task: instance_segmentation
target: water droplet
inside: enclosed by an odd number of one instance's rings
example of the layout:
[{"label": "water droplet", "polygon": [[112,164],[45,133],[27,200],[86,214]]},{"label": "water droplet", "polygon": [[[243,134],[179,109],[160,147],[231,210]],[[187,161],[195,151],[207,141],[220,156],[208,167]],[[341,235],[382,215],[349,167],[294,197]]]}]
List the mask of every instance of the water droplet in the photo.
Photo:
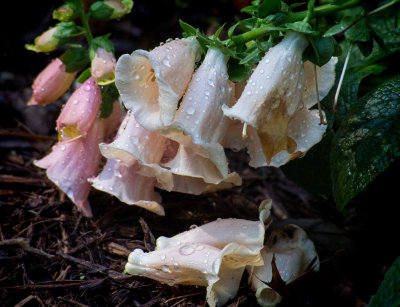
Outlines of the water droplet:
[{"label": "water droplet", "polygon": [[137,81],[141,79],[139,74],[137,73],[135,73],[133,77],[135,81],[136,79]]},{"label": "water droplet", "polygon": [[167,282],[167,283],[169,286],[173,286],[175,283],[176,282],[172,279],[168,279]]},{"label": "water droplet", "polygon": [[170,67],[171,67],[170,63],[168,59],[164,59],[162,62],[165,66]]},{"label": "water droplet", "polygon": [[210,92],[209,91],[205,91],[205,95],[208,96],[210,95]]},{"label": "water droplet", "polygon": [[66,147],[67,146],[63,145],[59,148],[63,151],[64,151]]},{"label": "water droplet", "polygon": [[171,273],[171,271],[167,265],[162,265],[161,268],[162,271],[166,273]]},{"label": "water droplet", "polygon": [[194,224],[190,226],[189,229],[194,229],[198,227],[198,226]]},{"label": "water droplet", "polygon": [[253,93],[251,91],[246,91],[248,92],[245,94],[250,95]]},{"label": "water droplet", "polygon": [[136,136],[132,136],[132,140],[133,144],[138,144],[139,142],[139,138]]},{"label": "water droplet", "polygon": [[199,82],[200,80],[200,78],[198,76],[196,79],[196,82]]},{"label": "water droplet", "polygon": [[191,106],[189,106],[186,111],[187,114],[191,115],[195,113],[195,108]]},{"label": "water droplet", "polygon": [[74,100],[73,101],[74,106],[75,105],[79,103],[80,102],[76,99]]},{"label": "water droplet", "polygon": [[160,256],[161,260],[163,260],[163,262],[166,258],[166,255],[164,254]]},{"label": "water droplet", "polygon": [[90,85],[85,85],[84,88],[85,91],[90,91],[91,89]]},{"label": "water droplet", "polygon": [[266,59],[265,62],[267,64],[271,61],[268,59]]},{"label": "water droplet", "polygon": [[195,252],[195,248],[194,250],[193,246],[189,245],[186,245],[182,246],[179,250],[179,252],[180,254],[185,256],[193,254]]},{"label": "water droplet", "polygon": [[215,86],[214,82],[210,79],[207,81],[208,85],[209,85],[213,87],[215,87]]},{"label": "water droplet", "polygon": [[260,71],[260,74],[263,74],[264,72],[264,70],[262,68]]},{"label": "water droplet", "polygon": [[200,251],[204,249],[205,248],[204,245],[198,245],[196,248],[197,251]]}]

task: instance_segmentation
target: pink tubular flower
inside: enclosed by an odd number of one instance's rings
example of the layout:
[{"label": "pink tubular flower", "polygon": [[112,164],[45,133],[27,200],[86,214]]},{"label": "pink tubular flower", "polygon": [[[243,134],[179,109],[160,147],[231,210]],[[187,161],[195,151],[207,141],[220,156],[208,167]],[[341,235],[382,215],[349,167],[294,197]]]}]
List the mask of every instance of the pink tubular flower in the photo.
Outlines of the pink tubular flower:
[{"label": "pink tubular flower", "polygon": [[91,64],[91,74],[96,80],[98,84],[105,85],[114,82],[114,75],[116,63],[116,60],[113,54],[109,52],[102,48],[98,48],[96,51],[96,54]]},{"label": "pink tubular flower", "polygon": [[66,92],[71,85],[77,73],[78,72],[69,73],[66,71],[66,67],[64,63],[58,58],[50,63],[45,69],[41,71],[34,81],[32,86],[33,92],[32,97],[28,103],[28,105],[46,105],[54,101]]},{"label": "pink tubular flower", "polygon": [[93,78],[90,78],[79,86],[70,97],[57,120],[57,128],[61,140],[67,140],[81,135],[85,136],[96,120],[102,101],[101,92],[99,87]]},{"label": "pink tubular flower", "polygon": [[91,217],[92,213],[87,199],[91,186],[87,180],[97,174],[98,168],[100,162],[101,156],[98,144],[103,140],[104,128],[104,120],[97,120],[89,131],[85,137],[81,136],[67,141],[60,142],[53,146],[52,152],[42,159],[34,163],[36,166],[47,169],[46,173],[49,179],[55,183],[71,200],[85,216]]}]

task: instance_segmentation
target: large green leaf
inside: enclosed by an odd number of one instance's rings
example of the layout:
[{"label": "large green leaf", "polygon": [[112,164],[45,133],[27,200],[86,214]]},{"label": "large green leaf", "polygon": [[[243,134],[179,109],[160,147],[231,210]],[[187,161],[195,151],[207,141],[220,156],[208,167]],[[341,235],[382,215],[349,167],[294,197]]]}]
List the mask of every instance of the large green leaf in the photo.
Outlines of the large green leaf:
[{"label": "large green leaf", "polygon": [[395,79],[383,84],[378,88],[358,101],[351,109],[344,119],[332,143],[332,150],[330,162],[334,196],[339,209],[343,209],[348,201],[364,190],[375,178],[378,174],[385,170],[400,154],[400,79]]},{"label": "large green leaf", "polygon": [[398,257],[386,273],[384,279],[381,284],[376,294],[372,296],[370,301],[367,307],[396,307],[400,306],[400,257]]}]

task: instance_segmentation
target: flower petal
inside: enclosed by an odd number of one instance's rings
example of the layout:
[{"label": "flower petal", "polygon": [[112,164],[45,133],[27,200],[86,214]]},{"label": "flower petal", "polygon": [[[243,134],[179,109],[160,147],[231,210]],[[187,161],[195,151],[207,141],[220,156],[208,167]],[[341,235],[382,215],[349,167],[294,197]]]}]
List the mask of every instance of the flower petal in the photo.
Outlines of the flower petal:
[{"label": "flower petal", "polygon": [[[319,93],[319,99],[321,100],[326,97],[326,96],[334,85],[335,77],[335,67],[338,60],[337,57],[332,57],[329,62],[322,66],[323,67],[316,66],[317,74],[318,89]],[[303,96],[302,101],[305,107],[309,109],[317,103],[316,90],[315,78],[314,71],[314,64],[308,61],[304,63],[305,79],[305,84]]]},{"label": "flower petal", "polygon": [[191,78],[194,68],[195,62],[200,54],[200,48],[196,39],[193,37],[185,39],[176,39],[156,48],[150,52],[142,50],[135,51],[130,55],[124,55],[119,58],[116,68],[116,85],[127,108],[133,111],[138,122],[144,127],[149,130],[157,130],[171,123],[176,112],[179,100],[184,93]]},{"label": "flower petal", "polygon": [[223,105],[223,110],[226,116],[238,119],[256,128],[259,135],[263,151],[269,164],[271,161],[272,157],[283,150],[285,150],[291,153],[295,150],[297,145],[293,139],[288,136],[288,126],[290,119],[296,111],[301,103],[302,85],[304,82],[304,71],[302,61],[302,53],[307,45],[307,41],[301,34],[290,32],[286,36],[281,43],[270,49],[258,65],[249,79],[245,88],[237,103],[231,109]]},{"label": "flower petal", "polygon": [[137,172],[141,165],[137,162],[130,166],[127,166],[112,159],[108,159],[107,162],[102,171],[97,177],[91,180],[93,187],[115,196],[120,200],[125,203],[138,206],[155,213],[159,215],[165,215],[164,208],[160,205],[161,201],[160,195],[154,191],[154,189],[156,182],[155,178],[141,176]]},{"label": "flower petal", "polygon": [[258,301],[261,306],[275,306],[281,299],[279,294],[269,287],[266,283],[272,281],[272,263],[274,255],[275,257],[275,264],[283,281],[287,283],[293,281],[296,277],[305,272],[311,267],[316,272],[319,268],[319,260],[313,242],[307,236],[306,231],[295,225],[287,225],[284,230],[273,230],[270,235],[264,248],[261,252],[264,261],[264,265],[251,268],[248,269],[252,286],[256,291],[256,296]]},{"label": "flower petal", "polygon": [[49,179],[55,183],[72,201],[85,216],[92,216],[90,206],[87,200],[90,190],[91,185],[87,180],[91,177],[96,176],[101,157],[98,145],[103,139],[103,126],[101,121],[96,121],[92,128],[88,132],[86,137],[79,137],[68,141],[60,142],[53,146],[52,152],[42,159],[34,162],[36,166],[47,169],[46,173]]}]

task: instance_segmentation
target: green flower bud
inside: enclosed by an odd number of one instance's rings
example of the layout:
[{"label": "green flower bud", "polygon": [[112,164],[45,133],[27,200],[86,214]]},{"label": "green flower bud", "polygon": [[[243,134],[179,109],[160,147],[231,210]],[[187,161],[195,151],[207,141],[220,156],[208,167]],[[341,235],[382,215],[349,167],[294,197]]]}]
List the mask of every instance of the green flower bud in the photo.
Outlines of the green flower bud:
[{"label": "green flower bud", "polygon": [[120,18],[130,12],[133,6],[133,0],[105,0],[101,1],[94,2],[90,8],[90,17],[103,20],[107,20]]},{"label": "green flower bud", "polygon": [[77,16],[77,11],[74,2],[68,1],[63,5],[61,6],[53,12],[53,18],[62,21],[69,21],[74,20]]}]

